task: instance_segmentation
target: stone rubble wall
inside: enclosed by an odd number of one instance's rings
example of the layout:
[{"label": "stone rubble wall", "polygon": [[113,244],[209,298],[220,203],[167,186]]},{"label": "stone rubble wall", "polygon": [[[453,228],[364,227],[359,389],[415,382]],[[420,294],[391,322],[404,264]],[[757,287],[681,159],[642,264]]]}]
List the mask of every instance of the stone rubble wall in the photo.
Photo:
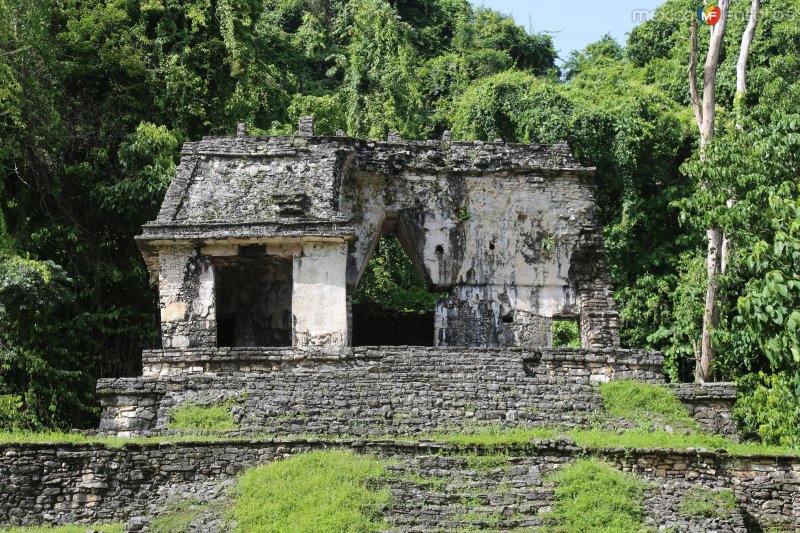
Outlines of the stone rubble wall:
[{"label": "stone rubble wall", "polygon": [[[128,444],[118,448],[85,444],[0,444],[0,524],[28,525],[42,523],[82,523],[118,521],[146,515],[153,496],[167,486],[227,480],[247,468],[303,452],[342,447],[386,457],[400,458],[486,452],[480,449],[457,449],[433,442],[375,441],[322,441],[317,439],[277,440],[264,439],[247,441],[181,442],[158,444]],[[625,471],[636,473],[659,484],[686,482],[715,489],[731,488],[751,527],[779,524],[785,527],[800,527],[800,457],[732,456],[705,451],[595,449],[583,450],[570,441],[534,441],[528,445],[511,446],[506,452],[509,457],[522,457],[525,462],[535,464],[537,472],[547,472],[588,453],[605,460]],[[137,530],[137,520],[128,521],[128,530]]]},{"label": "stone rubble wall", "polygon": [[[103,407],[100,430],[109,434],[136,435],[169,432],[170,413],[182,405],[210,406],[232,401],[234,419],[243,432],[277,435],[416,435],[489,424],[516,425],[555,425],[587,427],[598,421],[602,406],[596,384],[614,379],[635,379],[663,384],[661,355],[640,350],[496,349],[384,347],[380,348],[352,348],[337,354],[313,353],[292,349],[210,349],[150,351],[143,355],[145,377],[99,380],[97,391]],[[730,403],[721,402],[716,406],[696,411],[712,421],[730,418]],[[694,401],[687,391],[685,402]]]}]

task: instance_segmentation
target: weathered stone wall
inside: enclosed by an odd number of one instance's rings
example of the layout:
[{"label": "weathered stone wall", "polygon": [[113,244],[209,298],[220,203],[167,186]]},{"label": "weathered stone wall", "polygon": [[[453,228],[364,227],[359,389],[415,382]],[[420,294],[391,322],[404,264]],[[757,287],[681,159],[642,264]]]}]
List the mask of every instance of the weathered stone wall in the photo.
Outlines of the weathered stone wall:
[{"label": "weathered stone wall", "polygon": [[215,346],[217,330],[214,291],[214,277],[213,262],[210,256],[201,254],[197,247],[180,246],[171,248],[160,254],[159,289],[162,343],[165,348],[181,348],[201,346]]},{"label": "weathered stone wall", "polygon": [[[414,465],[421,475],[442,473],[442,462],[453,463],[446,456],[462,454],[471,450],[456,450],[440,444],[387,441],[322,441],[314,439],[298,439],[127,445],[117,449],[94,445],[5,444],[0,446],[0,524],[66,523],[129,520],[128,527],[135,530],[140,522],[135,518],[147,515],[154,496],[165,486],[218,481],[234,476],[246,468],[298,453],[341,446],[386,457],[411,459],[422,456]],[[733,457],[702,451],[636,450],[593,449],[589,453],[665,486],[686,482],[715,489],[727,487],[734,490],[737,502],[751,521],[752,531],[765,524],[777,523],[788,529],[800,527],[800,457],[739,456]],[[526,465],[526,479],[533,475],[533,483],[541,484],[543,475],[588,452],[567,441],[543,441],[510,448],[504,452],[518,465]],[[534,495],[545,502],[550,498],[546,491],[539,491]],[[424,512],[410,506],[404,512],[412,514]],[[680,494],[672,495],[668,491],[665,497],[680,500]],[[472,453],[485,453],[477,448]]]},{"label": "weathered stone wall", "polygon": [[681,451],[657,449],[651,450],[621,450],[603,450],[599,452],[602,457],[618,465],[621,469],[656,479],[671,479],[688,480],[718,487],[728,487],[734,490],[738,504],[746,510],[746,516],[749,520],[749,530],[762,531],[761,527],[776,525],[779,530],[798,530],[800,526],[800,458],[796,456],[769,456],[755,455],[733,456],[703,450]]},{"label": "weathered stone wall", "polygon": [[[235,420],[247,432],[262,434],[315,434],[319,435],[416,434],[492,423],[509,425],[532,424],[587,426],[596,420],[602,405],[595,384],[613,379],[634,379],[662,383],[661,356],[651,352],[626,350],[514,349],[397,348],[355,348],[339,354],[310,353],[292,349],[206,349],[144,352],[144,377],[99,381],[97,391],[103,406],[101,430],[113,433],[134,434],[167,430],[171,410],[187,402],[205,406],[233,400]],[[730,418],[730,403],[720,401],[718,418]]]},{"label": "weathered stone wall", "polygon": [[734,383],[706,383],[701,385],[695,384],[670,384],[669,386],[675,393],[689,412],[700,424],[703,429],[710,432],[725,435],[735,436],[738,430],[731,414],[731,406],[736,402],[736,387]]},{"label": "weathered stone wall", "polygon": [[343,243],[307,243],[294,257],[294,290],[292,294],[294,347],[327,347],[335,349],[350,344],[348,296],[345,281],[345,275],[347,260],[347,246]]},{"label": "weathered stone wall", "polygon": [[[244,137],[207,139],[185,145],[182,161],[156,221],[147,225],[138,240],[150,267],[171,274],[163,277],[164,347],[214,345],[216,332],[191,332],[202,324],[181,310],[196,303],[173,300],[187,244],[210,250],[238,244],[295,247],[303,239],[302,250],[294,249],[293,345],[344,347],[350,343],[351,320],[347,305],[382,232],[396,232],[419,272],[431,287],[449,294],[436,308],[435,343],[447,346],[547,346],[552,317],[580,318],[582,346],[596,348],[618,346],[617,319],[595,211],[591,170],[578,165],[565,145],[546,146],[505,143],[455,143],[443,141],[376,142],[337,137]],[[201,274],[184,278],[188,288],[199,282],[204,292],[196,294],[198,305],[209,312],[205,324],[215,328],[213,309],[205,299],[205,283],[214,279]],[[314,295],[325,297],[324,308]],[[159,266],[162,255],[169,264]]]}]

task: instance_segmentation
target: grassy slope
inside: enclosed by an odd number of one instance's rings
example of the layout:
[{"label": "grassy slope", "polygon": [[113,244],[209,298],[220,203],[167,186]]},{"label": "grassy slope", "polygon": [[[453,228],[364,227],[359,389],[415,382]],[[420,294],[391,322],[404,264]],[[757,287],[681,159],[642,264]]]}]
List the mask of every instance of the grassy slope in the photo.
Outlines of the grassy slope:
[{"label": "grassy slope", "polygon": [[556,472],[551,479],[556,485],[554,490],[555,500],[552,511],[545,515],[546,531],[556,533],[582,533],[586,532],[607,533],[629,533],[643,530],[645,512],[641,509],[647,484],[637,477],[620,472],[596,459],[586,459],[577,461]]},{"label": "grassy slope", "polygon": [[302,532],[335,532],[380,530],[383,525],[379,515],[380,506],[389,502],[389,491],[375,487],[376,481],[387,476],[384,464],[376,458],[345,451],[326,451],[303,454],[248,470],[241,476],[237,488],[233,517],[237,524],[237,531],[244,532],[258,531],[263,533],[291,531]]}]

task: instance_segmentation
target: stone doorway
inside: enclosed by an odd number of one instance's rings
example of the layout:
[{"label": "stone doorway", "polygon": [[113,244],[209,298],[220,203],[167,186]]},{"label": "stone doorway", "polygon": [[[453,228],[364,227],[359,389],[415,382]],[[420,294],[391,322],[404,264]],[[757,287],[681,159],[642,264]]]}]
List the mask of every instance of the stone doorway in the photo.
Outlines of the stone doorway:
[{"label": "stone doorway", "polygon": [[214,258],[215,284],[215,300],[217,315],[217,343],[219,347],[292,346],[292,277],[293,266],[291,258],[263,254],[262,247],[243,247],[239,256]]}]

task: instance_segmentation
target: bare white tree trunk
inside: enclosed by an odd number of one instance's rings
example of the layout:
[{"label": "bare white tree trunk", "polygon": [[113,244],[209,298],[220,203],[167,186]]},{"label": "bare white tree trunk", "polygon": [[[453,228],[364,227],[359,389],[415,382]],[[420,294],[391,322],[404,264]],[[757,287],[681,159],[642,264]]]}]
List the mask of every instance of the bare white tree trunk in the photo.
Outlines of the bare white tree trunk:
[{"label": "bare white tree trunk", "polygon": [[746,70],[751,46],[757,26],[760,7],[760,0],[752,0],[751,9],[748,24],[744,32],[741,44],[739,57],[737,63],[737,71],[736,95],[737,99],[742,98],[746,95],[747,90],[746,75]]},{"label": "bare white tree trunk", "polygon": [[[697,57],[697,20],[692,23],[689,73],[690,95],[700,134],[701,161],[706,159],[705,151],[709,142],[713,139],[716,113],[716,78],[721,50],[727,24],[730,0],[721,0],[719,5],[721,12],[719,23],[711,27],[712,34],[703,70],[704,87],[701,105],[696,75]],[[710,228],[707,232],[708,243],[707,260],[707,289],[699,354],[695,353],[696,360],[695,375],[696,382],[704,382],[710,379],[710,366],[716,354],[711,337],[719,322],[719,315],[716,302],[722,263],[723,236],[720,228]]]},{"label": "bare white tree trunk", "polygon": [[[692,23],[689,69],[690,96],[700,132],[701,161],[706,159],[705,149],[714,136],[716,96],[716,77],[722,43],[727,25],[730,0],[721,0],[719,6],[721,10],[721,17],[718,23],[711,27],[712,34],[704,67],[704,81],[702,106],[700,100],[696,74],[697,64],[697,20]],[[700,346],[694,344],[696,361],[695,378],[697,382],[704,382],[711,378],[710,369],[716,354],[712,341],[712,332],[719,326],[719,312],[716,303],[719,286],[719,275],[726,273],[732,240],[718,228],[710,228],[707,232],[708,245],[707,252],[707,289]],[[743,34],[737,66],[737,87],[735,105],[740,118],[747,89],[746,78],[746,69],[750,50],[757,26],[760,4],[760,0],[752,0],[749,22]],[[731,197],[727,203],[728,209],[734,205],[735,200]],[[741,123],[737,121],[737,127],[742,128]]]}]

